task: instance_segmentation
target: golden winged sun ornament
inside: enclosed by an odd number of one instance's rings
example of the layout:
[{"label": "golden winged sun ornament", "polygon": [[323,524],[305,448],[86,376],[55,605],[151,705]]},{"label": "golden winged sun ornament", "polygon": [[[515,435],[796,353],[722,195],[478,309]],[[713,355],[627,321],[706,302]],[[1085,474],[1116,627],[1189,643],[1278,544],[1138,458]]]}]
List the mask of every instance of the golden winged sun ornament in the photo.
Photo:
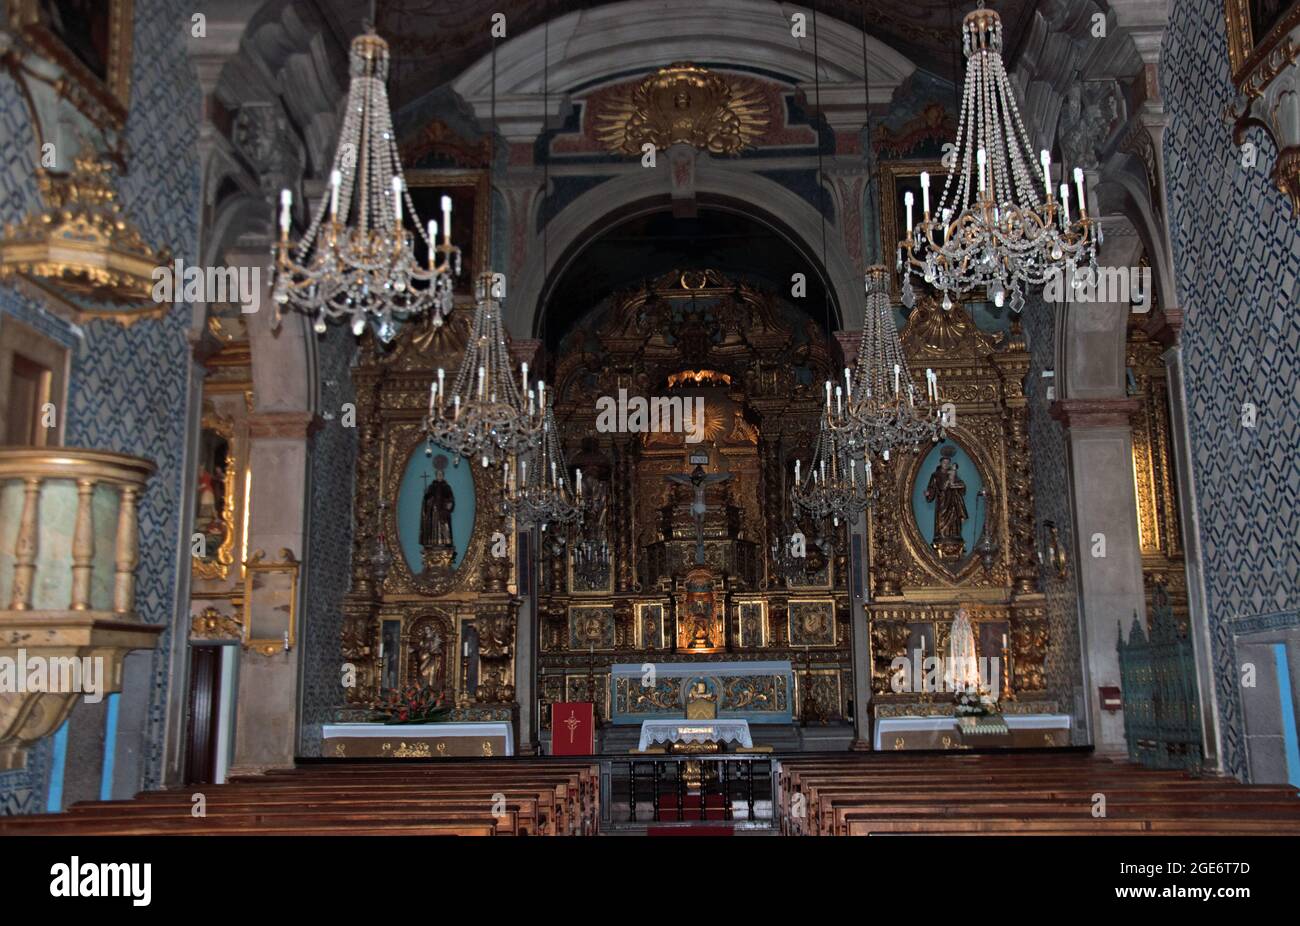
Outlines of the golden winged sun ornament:
[{"label": "golden winged sun ornament", "polygon": [[609,150],[638,156],[648,141],[661,151],[681,142],[717,154],[735,155],[751,145],[766,128],[770,118],[769,105],[757,85],[731,80],[691,63],[677,63],[661,69],[628,91],[613,95],[597,118],[596,135]]}]

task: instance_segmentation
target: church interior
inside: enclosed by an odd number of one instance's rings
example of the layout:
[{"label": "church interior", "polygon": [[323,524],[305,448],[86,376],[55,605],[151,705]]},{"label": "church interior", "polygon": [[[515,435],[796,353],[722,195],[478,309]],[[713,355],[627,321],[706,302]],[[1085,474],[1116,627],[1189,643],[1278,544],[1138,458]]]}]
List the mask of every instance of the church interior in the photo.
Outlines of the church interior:
[{"label": "church interior", "polygon": [[1238,0],[497,0],[94,0],[2,0],[0,18],[0,834],[803,834],[1300,835],[1300,480],[1290,456],[1300,436],[1300,3]]}]

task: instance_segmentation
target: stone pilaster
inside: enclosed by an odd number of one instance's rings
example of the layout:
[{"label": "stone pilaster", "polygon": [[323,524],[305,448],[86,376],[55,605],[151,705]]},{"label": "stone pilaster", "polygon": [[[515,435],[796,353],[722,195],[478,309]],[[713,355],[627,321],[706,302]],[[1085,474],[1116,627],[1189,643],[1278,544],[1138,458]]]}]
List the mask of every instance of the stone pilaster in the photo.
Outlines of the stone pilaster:
[{"label": "stone pilaster", "polygon": [[1098,689],[1103,686],[1121,686],[1116,644],[1116,622],[1128,627],[1134,614],[1146,614],[1133,468],[1133,445],[1130,415],[1140,409],[1137,400],[1125,398],[1104,399],[1065,399],[1053,403],[1052,414],[1066,428],[1072,491],[1082,624],[1081,645],[1085,671],[1085,685],[1094,734],[1094,746],[1103,753],[1125,751],[1123,715],[1101,710]]}]

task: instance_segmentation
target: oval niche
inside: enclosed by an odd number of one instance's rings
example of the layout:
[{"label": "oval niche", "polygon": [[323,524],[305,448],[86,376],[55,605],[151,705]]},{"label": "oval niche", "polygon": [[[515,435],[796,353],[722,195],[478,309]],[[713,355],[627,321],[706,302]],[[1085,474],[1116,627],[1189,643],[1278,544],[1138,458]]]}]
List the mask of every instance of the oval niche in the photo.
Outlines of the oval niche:
[{"label": "oval niche", "polygon": [[[397,526],[402,554],[412,574],[417,575],[425,571],[425,559],[420,540],[421,521],[426,494],[430,495],[431,507],[436,510],[450,502],[450,569],[456,569],[464,558],[474,526],[475,512],[474,468],[462,457],[457,465],[452,465],[456,455],[436,444],[432,445],[432,455],[425,455],[426,444],[418,443],[409,458],[399,486],[396,512]],[[436,535],[426,538],[436,542],[445,538]],[[430,554],[436,558],[439,551],[435,547]],[[435,486],[440,481],[442,488]]]},{"label": "oval niche", "polygon": [[[977,509],[976,500],[983,483],[980,471],[964,448],[949,438],[932,447],[917,470],[912,489],[912,506],[915,523],[930,553],[951,573],[957,573],[971,556],[975,544],[983,529],[986,513],[982,506]],[[936,546],[936,512],[941,497],[944,501],[944,515],[939,526],[944,535]],[[927,493],[933,488],[934,495],[927,499]],[[959,534],[956,528],[957,522],[961,524]]]}]

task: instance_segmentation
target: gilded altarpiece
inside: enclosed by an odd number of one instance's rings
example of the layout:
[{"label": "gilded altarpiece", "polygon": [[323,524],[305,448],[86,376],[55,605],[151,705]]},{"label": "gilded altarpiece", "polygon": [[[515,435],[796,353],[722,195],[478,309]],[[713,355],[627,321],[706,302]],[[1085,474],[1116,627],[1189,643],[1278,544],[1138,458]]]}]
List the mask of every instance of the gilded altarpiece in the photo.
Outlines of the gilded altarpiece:
[{"label": "gilded altarpiece", "polygon": [[[360,341],[358,362],[353,371],[357,399],[356,420],[360,432],[355,490],[351,588],[344,602],[343,659],[356,667],[356,685],[347,691],[347,704],[339,719],[360,719],[387,686],[416,684],[442,692],[455,704],[450,720],[516,720],[515,655],[518,600],[513,571],[515,530],[500,514],[500,471],[452,459],[445,449],[428,445],[422,421],[427,413],[429,389],[439,367],[456,370],[468,336],[469,312],[460,307],[440,326],[421,321],[405,328],[390,348],[381,347],[368,334]],[[424,507],[432,482],[444,483],[460,516],[446,528],[457,542],[430,548],[424,536]],[[492,556],[488,548],[497,530],[507,538],[506,556]],[[417,544],[411,524],[419,523]]]},{"label": "gilded altarpiece", "polygon": [[[1046,685],[1044,665],[1049,643],[1043,596],[1039,589],[1027,404],[1023,384],[1030,362],[1018,319],[1012,315],[1008,331],[992,335],[978,327],[963,303],[945,312],[932,297],[921,296],[900,334],[918,392],[923,389],[926,368],[938,374],[942,402],[948,405],[946,438],[941,446],[896,452],[889,463],[876,469],[879,498],[868,514],[873,599],[869,604],[873,716],[952,714],[952,694],[895,690],[893,660],[947,653],[950,629],[958,609],[964,607],[971,620],[978,654],[1002,665],[1005,634],[1014,700],[1003,701],[1007,712],[1054,712],[1057,704]],[[949,466],[970,489],[955,518],[973,526],[969,538],[940,538],[934,487]]]},{"label": "gilded altarpiece", "polygon": [[[807,689],[807,696],[823,700],[812,715],[842,721],[852,684],[845,577],[848,539],[843,527],[798,522],[808,538],[808,558],[787,576],[773,561],[772,541],[791,531],[789,488],[797,458],[810,465],[824,380],[840,371],[844,359],[821,325],[776,294],[713,270],[675,271],[614,296],[576,322],[555,353],[555,409],[570,465],[583,469],[584,487],[595,482],[599,511],[575,540],[609,545],[607,572],[576,569],[574,543],[545,547],[538,569],[542,587],[539,674],[540,717],[546,722],[549,702],[595,687],[599,717],[611,717],[609,666],[618,663],[703,663],[786,660],[803,665],[813,651],[817,668],[832,679]],[[624,395],[680,400],[687,410],[686,428],[598,428],[599,400]],[[791,634],[790,600],[816,600],[815,612]],[[636,697],[681,706],[681,690],[639,691]],[[708,480],[698,488],[690,482],[696,458],[708,460],[699,467]],[[689,432],[693,407],[699,410],[698,433]],[[697,522],[693,511],[698,491],[704,509]]]},{"label": "gilded altarpiece", "polygon": [[1187,632],[1188,612],[1185,559],[1182,543],[1182,531],[1171,442],[1167,372],[1163,355],[1166,347],[1148,335],[1138,323],[1130,323],[1126,348],[1129,396],[1139,399],[1140,407],[1132,419],[1134,474],[1138,514],[1139,536],[1148,613],[1155,613],[1157,589],[1162,587],[1168,595],[1174,616],[1183,632]]}]

